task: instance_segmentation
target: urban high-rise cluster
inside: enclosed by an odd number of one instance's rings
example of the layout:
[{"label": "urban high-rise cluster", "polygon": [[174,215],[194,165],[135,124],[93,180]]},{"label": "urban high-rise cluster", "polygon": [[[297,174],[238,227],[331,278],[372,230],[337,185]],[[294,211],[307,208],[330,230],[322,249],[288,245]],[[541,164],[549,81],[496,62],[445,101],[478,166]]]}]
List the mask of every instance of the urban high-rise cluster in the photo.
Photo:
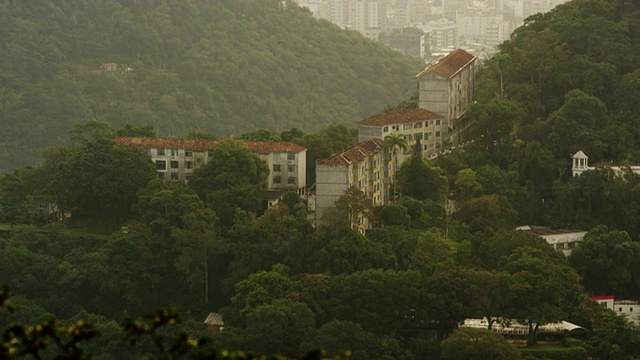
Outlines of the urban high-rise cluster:
[{"label": "urban high-rise cluster", "polygon": [[487,57],[495,52],[497,45],[508,39],[511,33],[524,22],[526,18],[534,14],[546,12],[568,0],[294,0],[302,7],[306,7],[315,17],[325,19],[343,28],[354,30],[373,40],[380,41],[405,54],[421,57],[428,62],[433,62],[456,48],[463,48],[473,52],[480,58]]}]

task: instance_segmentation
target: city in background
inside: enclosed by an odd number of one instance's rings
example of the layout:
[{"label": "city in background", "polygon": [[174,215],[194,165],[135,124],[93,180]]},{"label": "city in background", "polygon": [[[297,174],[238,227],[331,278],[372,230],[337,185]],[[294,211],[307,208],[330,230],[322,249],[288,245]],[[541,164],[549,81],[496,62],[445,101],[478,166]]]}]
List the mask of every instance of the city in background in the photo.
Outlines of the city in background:
[{"label": "city in background", "polygon": [[422,58],[428,63],[433,63],[456,48],[462,48],[473,53],[480,59],[487,58],[497,51],[497,46],[504,41],[509,39],[510,34],[523,23],[526,18],[532,15],[549,11],[567,0],[403,0],[294,0],[302,7],[306,7],[317,18],[325,19],[343,28],[355,30],[371,39],[382,42],[405,54]]}]

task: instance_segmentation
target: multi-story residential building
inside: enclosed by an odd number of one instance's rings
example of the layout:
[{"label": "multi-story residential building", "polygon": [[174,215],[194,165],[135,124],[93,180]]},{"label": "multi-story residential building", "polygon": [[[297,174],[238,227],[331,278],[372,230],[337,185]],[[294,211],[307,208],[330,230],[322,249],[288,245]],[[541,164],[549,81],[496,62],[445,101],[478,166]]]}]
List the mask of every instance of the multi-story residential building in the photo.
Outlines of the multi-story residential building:
[{"label": "multi-story residential building", "polygon": [[[159,177],[166,180],[177,180],[188,181],[191,175],[197,168],[206,164],[211,156],[216,145],[226,139],[195,139],[173,138],[118,137],[114,139],[117,145],[146,150],[154,163]],[[304,195],[306,191],[306,153],[307,149],[297,144],[285,142],[258,142],[239,140],[245,142],[252,153],[265,162],[270,170],[269,178],[260,186],[264,190],[286,190],[295,191],[300,195]]]},{"label": "multi-story residential building", "polygon": [[[316,162],[316,193],[315,197],[316,209],[316,227],[319,228],[323,225],[328,225],[327,221],[323,218],[326,211],[334,206],[335,201],[345,194],[346,190],[354,186],[361,190],[372,202],[373,206],[381,206],[389,203],[391,195],[389,189],[394,170],[390,161],[385,158],[385,150],[383,140],[376,138],[361,142],[356,145],[326,159]],[[369,220],[361,214],[351,224],[352,229],[363,232],[369,228]]]},{"label": "multi-story residential building", "polygon": [[459,10],[456,15],[456,23],[458,27],[458,36],[466,40],[483,44],[486,48],[493,48],[504,41],[509,39],[509,35],[513,30],[510,22],[505,20],[504,12],[486,7],[482,8],[474,7]]},{"label": "multi-story residential building", "polygon": [[442,131],[442,124],[445,120],[443,116],[425,109],[404,109],[381,113],[357,122],[359,142],[378,138],[383,140],[387,135],[395,134],[404,138],[407,142],[408,148],[406,154],[398,151],[398,163],[402,163],[406,155],[411,153],[413,147],[419,139],[422,147],[422,154],[425,156],[433,155],[441,150],[447,133]]},{"label": "multi-story residential building", "polygon": [[381,33],[379,37],[379,41],[386,44],[395,50],[400,52],[406,55],[410,55],[424,59],[426,56],[426,36],[421,30],[414,28],[410,28],[408,29],[404,29],[394,30],[390,32]]},{"label": "multi-story residential building", "polygon": [[477,57],[461,49],[457,49],[427,68],[416,76],[418,83],[418,108],[427,109],[444,117],[439,130],[449,141],[451,145],[455,146],[467,140],[470,123],[464,116],[465,112],[474,101],[474,85],[476,68],[475,63]]},{"label": "multi-story residential building", "polygon": [[457,46],[458,42],[458,29],[456,24],[454,21],[442,18],[438,20],[430,21],[424,26],[419,27],[426,33],[430,33],[430,48],[434,51],[442,49],[453,48]]}]

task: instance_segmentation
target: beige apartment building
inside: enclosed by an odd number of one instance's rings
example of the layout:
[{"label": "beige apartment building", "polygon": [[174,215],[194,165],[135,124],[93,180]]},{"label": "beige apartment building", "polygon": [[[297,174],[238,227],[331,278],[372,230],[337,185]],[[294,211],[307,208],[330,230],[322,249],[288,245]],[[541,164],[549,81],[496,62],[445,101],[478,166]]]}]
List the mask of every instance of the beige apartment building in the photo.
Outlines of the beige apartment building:
[{"label": "beige apartment building", "polygon": [[[215,147],[220,142],[229,139],[200,139],[166,138],[126,137],[115,137],[116,145],[142,149],[147,151],[155,165],[159,177],[165,180],[175,180],[188,181],[192,173],[199,167],[207,163],[212,154]],[[236,140],[245,142],[253,154],[265,162],[270,170],[268,178],[261,186],[262,190],[281,191],[295,191],[300,195],[304,195],[306,191],[306,148],[294,143],[282,142],[259,142]]]},{"label": "beige apartment building", "polygon": [[476,69],[475,63],[476,57],[461,49],[457,49],[427,68],[416,76],[418,83],[418,107],[431,111],[443,116],[439,131],[451,143],[446,145],[456,146],[468,140],[470,123],[464,116],[469,107],[474,102],[474,84]]},{"label": "beige apartment building", "polygon": [[[385,151],[384,142],[379,138],[373,138],[362,142],[328,158],[317,162],[316,167],[316,229],[328,224],[323,218],[326,211],[334,206],[334,202],[344,194],[346,190],[354,186],[361,190],[372,202],[372,206],[380,206],[390,203],[390,185],[394,170],[391,162]],[[352,229],[362,232],[369,228],[369,219],[362,215],[351,223]]]},{"label": "beige apartment building", "polygon": [[357,123],[359,141],[363,141],[377,138],[382,139],[389,135],[394,134],[402,137],[406,140],[408,145],[406,153],[398,152],[398,163],[401,164],[408,155],[411,154],[413,148],[419,139],[421,143],[423,156],[428,156],[435,153],[441,149],[443,141],[447,133],[442,133],[442,125],[445,120],[443,116],[425,109],[401,109],[377,114],[366,119],[362,120]]}]

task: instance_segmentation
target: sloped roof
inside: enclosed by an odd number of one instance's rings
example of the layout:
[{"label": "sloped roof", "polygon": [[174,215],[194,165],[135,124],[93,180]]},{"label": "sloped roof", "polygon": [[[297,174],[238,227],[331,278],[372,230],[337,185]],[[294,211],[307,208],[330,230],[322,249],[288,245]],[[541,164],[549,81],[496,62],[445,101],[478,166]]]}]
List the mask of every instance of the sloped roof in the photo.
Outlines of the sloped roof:
[{"label": "sloped roof", "polygon": [[440,119],[442,116],[425,109],[402,109],[400,110],[392,110],[394,111],[380,113],[358,122],[357,125],[368,125],[381,126],[395,124],[400,124],[409,123],[427,120]]},{"label": "sloped roof", "polygon": [[223,317],[222,314],[211,312],[203,322],[207,325],[213,326],[217,325],[221,326],[224,325]]},{"label": "sloped roof", "polygon": [[[232,139],[198,139],[176,138],[160,138],[138,137],[116,137],[114,140],[117,145],[128,147],[146,149],[152,148],[169,149],[185,149],[199,152],[213,149],[220,142]],[[251,152],[261,154],[268,154],[274,152],[298,153],[308,150],[304,147],[297,144],[286,142],[258,142],[241,140],[247,144]]]},{"label": "sloped roof", "polygon": [[347,166],[355,162],[359,162],[366,158],[370,154],[378,152],[384,148],[384,140],[377,138],[364,141],[353,146],[338,154],[335,154],[328,158],[320,161],[319,164],[324,165],[338,165]]},{"label": "sloped roof", "polygon": [[417,75],[416,79],[430,72],[434,72],[446,78],[450,78],[474,60],[476,57],[469,53],[461,49],[457,49],[439,60],[436,64],[431,65]]},{"label": "sloped roof", "polygon": [[588,159],[588,156],[581,150],[574,154],[572,158],[575,159]]}]

